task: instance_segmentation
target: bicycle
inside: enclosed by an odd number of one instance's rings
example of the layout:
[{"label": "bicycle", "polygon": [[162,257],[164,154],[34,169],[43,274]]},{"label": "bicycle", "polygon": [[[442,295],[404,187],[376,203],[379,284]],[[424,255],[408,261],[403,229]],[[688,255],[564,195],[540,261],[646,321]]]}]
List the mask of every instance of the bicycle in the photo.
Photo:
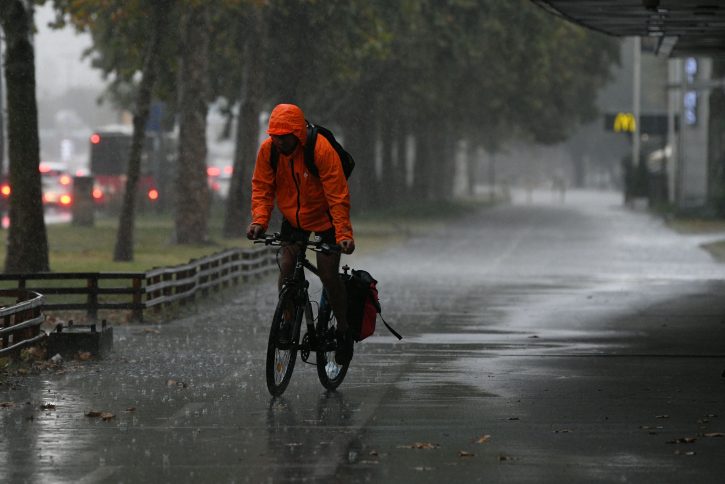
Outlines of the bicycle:
[{"label": "bicycle", "polygon": [[[303,362],[316,365],[318,377],[323,387],[329,390],[335,390],[345,378],[350,363],[341,366],[335,362],[335,354],[337,350],[337,341],[335,334],[334,318],[324,287],[318,305],[317,318],[313,316],[312,303],[308,294],[309,282],[305,276],[305,268],[319,277],[318,269],[306,258],[307,250],[329,254],[340,252],[340,246],[323,243],[317,236],[313,240],[291,242],[299,247],[292,276],[285,279],[282,286],[269,333],[266,360],[266,381],[268,389],[272,396],[281,396],[289,384],[294,368],[298,350]],[[262,243],[268,246],[283,246],[279,232],[272,235],[265,234],[254,243]],[[305,321],[306,332],[300,341],[303,317]],[[314,352],[316,356],[314,364],[309,361],[310,355]],[[292,316],[292,321],[285,321],[285,313]],[[343,269],[346,273],[348,269],[345,265]],[[282,326],[292,324],[291,328]]]}]

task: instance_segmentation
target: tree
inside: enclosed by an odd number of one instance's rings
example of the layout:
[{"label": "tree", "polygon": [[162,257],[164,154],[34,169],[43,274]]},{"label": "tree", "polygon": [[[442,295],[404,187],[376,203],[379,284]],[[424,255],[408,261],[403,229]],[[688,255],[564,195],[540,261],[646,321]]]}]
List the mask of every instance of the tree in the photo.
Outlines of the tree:
[{"label": "tree", "polygon": [[[266,10],[263,5],[252,4],[246,9],[248,14],[242,17],[245,21],[240,41],[238,45],[242,45],[241,79],[239,83],[239,102],[233,169],[228,196],[226,202],[223,235],[228,238],[243,236],[251,210],[251,179],[257,146],[259,120],[265,75],[265,63],[263,62],[264,44],[267,35],[266,26]],[[236,21],[241,15],[231,16]]]},{"label": "tree", "polygon": [[5,60],[5,74],[7,95],[9,171],[9,178],[12,189],[9,210],[10,227],[8,233],[5,272],[40,272],[49,270],[48,245],[42,202],[41,182],[39,168],[40,163],[34,56],[32,37],[33,27],[33,2],[26,0],[5,0],[0,3],[0,19],[5,36],[6,47]]},{"label": "tree", "polygon": [[161,40],[165,32],[167,11],[170,5],[170,0],[158,0],[152,2],[151,15],[152,20],[149,40],[146,46],[142,71],[142,76],[137,95],[135,110],[133,116],[133,130],[132,141],[127,170],[127,176],[113,257],[114,261],[132,261],[134,257],[134,242],[135,210],[141,166],[142,151],[146,140],[146,126],[149,116],[152,92],[157,76]]},{"label": "tree", "polygon": [[209,38],[210,16],[209,8],[205,2],[189,2],[182,16],[181,29],[182,44],[180,70],[179,119],[179,144],[178,165],[176,177],[176,194],[175,241],[180,244],[203,243],[208,241],[208,221],[210,198],[206,170],[206,120],[209,102],[208,81]]}]

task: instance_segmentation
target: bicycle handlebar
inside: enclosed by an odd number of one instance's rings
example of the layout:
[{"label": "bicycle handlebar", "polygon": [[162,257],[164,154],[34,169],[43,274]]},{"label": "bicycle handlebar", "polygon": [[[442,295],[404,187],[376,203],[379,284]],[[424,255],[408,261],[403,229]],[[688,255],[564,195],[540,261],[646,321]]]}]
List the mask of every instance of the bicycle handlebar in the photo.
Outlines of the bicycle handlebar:
[{"label": "bicycle handlebar", "polygon": [[[322,242],[319,236],[315,236],[312,240],[292,242],[300,245],[304,244],[305,248],[325,254],[340,254],[343,248],[338,244],[330,244]],[[263,234],[257,239],[252,242],[256,244],[263,244],[269,246],[281,246],[283,243],[278,232],[273,234]]]}]

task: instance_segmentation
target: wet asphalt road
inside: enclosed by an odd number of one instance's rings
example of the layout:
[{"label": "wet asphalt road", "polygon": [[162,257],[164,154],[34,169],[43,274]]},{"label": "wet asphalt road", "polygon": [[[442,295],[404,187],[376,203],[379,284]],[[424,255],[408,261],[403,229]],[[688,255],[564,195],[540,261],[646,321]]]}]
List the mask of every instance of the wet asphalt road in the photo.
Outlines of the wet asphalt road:
[{"label": "wet asphalt road", "polygon": [[[200,303],[195,313],[164,325],[116,327],[114,353],[102,361],[68,364],[65,372],[30,377],[0,388],[0,402],[14,402],[0,411],[0,482],[509,482],[723,482],[725,466],[725,418],[725,278],[725,269],[697,247],[701,239],[676,235],[651,216],[622,209],[616,194],[571,193],[565,204],[553,202],[548,194],[538,193],[533,201],[481,211],[451,226],[371,258],[352,256],[347,263],[370,270],[378,279],[384,315],[406,338],[398,343],[380,324],[376,336],[357,346],[353,365],[338,393],[325,393],[318,382],[314,367],[299,363],[285,397],[272,401],[264,385],[264,355],[268,325],[276,301],[272,279],[225,294],[231,301],[220,307]],[[84,416],[90,410],[114,413],[109,421]],[[46,402],[56,405],[52,411],[39,408]]]}]

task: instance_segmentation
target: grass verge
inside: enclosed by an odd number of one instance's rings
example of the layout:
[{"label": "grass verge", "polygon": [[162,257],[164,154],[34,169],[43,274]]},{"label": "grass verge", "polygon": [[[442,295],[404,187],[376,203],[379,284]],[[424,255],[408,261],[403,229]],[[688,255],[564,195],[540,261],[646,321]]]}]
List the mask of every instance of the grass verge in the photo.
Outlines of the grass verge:
[{"label": "grass verge", "polygon": [[715,242],[704,244],[701,247],[710,253],[713,258],[719,262],[725,262],[725,220],[715,219],[681,218],[675,218],[668,221],[668,226],[677,232],[683,234],[691,235],[702,234],[714,234],[723,233],[723,240]]},{"label": "grass verge", "polygon": [[[239,247],[248,248],[252,246],[246,238],[227,239],[221,237],[223,215],[216,211],[210,219],[209,233],[212,240],[208,244],[192,245],[177,245],[172,243],[174,221],[172,215],[139,214],[136,219],[134,237],[134,260],[130,262],[113,262],[113,253],[118,223],[116,218],[97,218],[94,227],[78,227],[68,223],[48,225],[47,230],[51,271],[57,272],[132,272],[143,271],[156,267],[173,266],[229,248]],[[443,226],[447,222],[479,208],[486,202],[474,201],[424,202],[366,212],[353,216],[356,243],[361,254],[373,253],[385,247],[402,243],[409,237]],[[4,261],[7,231],[0,231],[0,256]]]}]

